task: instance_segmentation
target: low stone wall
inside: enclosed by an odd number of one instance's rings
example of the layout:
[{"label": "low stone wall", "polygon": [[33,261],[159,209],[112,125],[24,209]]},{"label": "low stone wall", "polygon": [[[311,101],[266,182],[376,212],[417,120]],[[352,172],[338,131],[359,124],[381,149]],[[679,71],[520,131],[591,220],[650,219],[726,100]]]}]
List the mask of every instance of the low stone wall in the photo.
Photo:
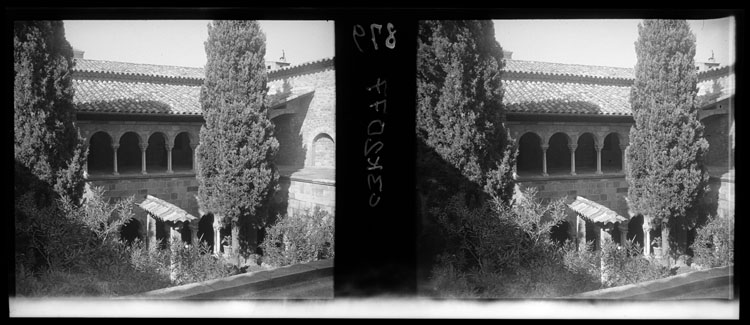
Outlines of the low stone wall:
[{"label": "low stone wall", "polygon": [[[587,292],[564,298],[581,299],[625,299],[629,300],[676,299],[689,299],[716,298],[733,299],[733,265],[686,273],[665,278],[628,285]],[[720,291],[717,295],[716,290]]]},{"label": "low stone wall", "polygon": [[[176,205],[194,216],[200,217],[196,197],[198,189],[198,183],[193,172],[184,174],[165,174],[116,176],[92,177],[87,180],[87,186],[100,186],[104,188],[106,198],[112,200],[123,199],[134,195],[136,204],[142,202],[146,195],[151,195]],[[133,210],[136,219],[140,222],[141,226],[139,230],[141,238],[145,238],[146,222],[146,214],[144,210],[137,206]]]}]

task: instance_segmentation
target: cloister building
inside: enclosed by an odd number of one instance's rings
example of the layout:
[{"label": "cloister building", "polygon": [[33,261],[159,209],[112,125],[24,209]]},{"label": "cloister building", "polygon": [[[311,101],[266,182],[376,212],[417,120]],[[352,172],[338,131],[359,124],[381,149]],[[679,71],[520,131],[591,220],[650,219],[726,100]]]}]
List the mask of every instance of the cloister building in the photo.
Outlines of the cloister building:
[{"label": "cloister building", "polygon": [[[598,242],[602,234],[613,237],[618,242],[626,238],[643,243],[642,216],[630,216],[626,200],[628,188],[624,168],[627,164],[625,152],[629,144],[629,131],[634,122],[630,106],[630,90],[634,80],[634,69],[513,60],[512,52],[506,51],[503,79],[506,126],[518,144],[517,181],[521,188],[536,187],[540,198],[545,199],[565,198],[570,207],[588,200],[614,212],[611,218],[599,220],[571,210],[568,220],[557,233],[557,237]],[[712,214],[721,215],[734,215],[734,68],[710,61],[697,64],[700,107],[698,116],[705,128],[705,134],[710,146],[707,158],[711,187],[707,200],[712,200],[716,207]]]},{"label": "cloister building", "polygon": [[[204,69],[93,60],[84,59],[82,51],[76,51],[73,81],[75,89],[74,101],[77,111],[77,124],[89,150],[85,176],[88,186],[103,186],[110,201],[135,195],[137,205],[152,195],[151,202],[166,202],[197,218],[193,221],[181,223],[183,239],[189,242],[195,238],[202,238],[212,244],[229,233],[229,229],[222,229],[220,234],[215,231],[211,214],[200,211],[196,197],[198,189],[196,174],[196,150],[200,144],[199,132],[204,122],[199,99],[204,76]],[[275,126],[275,134],[280,145],[276,164],[279,170],[281,189],[273,199],[287,203],[287,213],[292,214],[317,207],[332,213],[335,206],[335,79],[334,62],[331,58],[295,65],[284,62],[267,62],[270,105],[268,114]],[[122,237],[131,240],[137,237],[148,241],[169,238],[170,231],[164,221],[136,205],[134,219],[123,228]]]}]

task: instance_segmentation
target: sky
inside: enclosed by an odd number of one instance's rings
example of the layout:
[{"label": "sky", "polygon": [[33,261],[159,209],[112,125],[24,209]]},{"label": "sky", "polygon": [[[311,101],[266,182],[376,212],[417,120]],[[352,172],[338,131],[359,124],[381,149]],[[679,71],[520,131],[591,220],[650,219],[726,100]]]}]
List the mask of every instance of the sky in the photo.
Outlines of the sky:
[{"label": "sky", "polygon": [[[73,48],[85,51],[84,58],[89,59],[191,67],[202,67],[207,63],[204,44],[208,37],[207,26],[210,20],[64,20],[66,38]],[[261,28],[266,34],[266,60],[278,60],[284,52],[288,63],[297,64],[335,56],[333,21],[318,20],[320,21],[260,21]]]},{"label": "sky", "polygon": [[[634,44],[638,37],[637,26],[641,19],[611,19],[597,20],[576,19],[574,20],[494,20],[496,38],[504,50],[513,51],[512,59],[535,61],[633,68],[637,62]],[[735,23],[732,17],[707,20],[688,20],[689,25],[696,36],[696,61],[705,62],[713,54],[717,62],[728,65],[734,62],[734,37]]]},{"label": "sky", "polygon": [[[496,38],[503,48],[513,52],[513,59],[537,61],[632,68],[636,62],[634,46],[637,36],[638,19],[579,19],[575,20],[494,20]],[[198,67],[204,66],[206,60],[204,43],[207,38],[207,20],[123,20],[117,21],[65,20],[66,37],[74,48],[85,51],[85,58],[92,59],[153,64]],[[297,64],[335,56],[334,21],[260,21],[261,27],[266,34],[267,45],[266,60],[278,60],[282,55],[282,49],[289,63]],[[696,37],[696,61],[706,61],[712,54],[721,65],[734,63],[734,37],[735,23],[732,17],[717,19],[688,21]]]}]

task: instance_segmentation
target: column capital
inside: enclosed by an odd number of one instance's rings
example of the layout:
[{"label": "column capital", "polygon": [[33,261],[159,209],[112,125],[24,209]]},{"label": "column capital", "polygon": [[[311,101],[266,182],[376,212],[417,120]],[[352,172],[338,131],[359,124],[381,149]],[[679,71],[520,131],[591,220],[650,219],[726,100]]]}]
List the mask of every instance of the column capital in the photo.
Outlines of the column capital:
[{"label": "column capital", "polygon": [[189,145],[192,150],[195,150],[199,144],[197,143],[190,143]]},{"label": "column capital", "polygon": [[549,144],[542,144],[541,147],[543,151],[544,149],[544,151],[548,150],[549,146]]},{"label": "column capital", "polygon": [[568,148],[572,151],[575,151],[577,148],[577,144],[568,144]]},{"label": "column capital", "polygon": [[141,143],[140,145],[139,143],[139,149],[140,147],[141,151],[146,151],[148,147],[148,146],[147,142],[146,144]]},{"label": "column capital", "polygon": [[111,142],[111,147],[115,150],[117,150],[119,148],[120,144],[118,143],[113,142],[112,144]]},{"label": "column capital", "polygon": [[172,150],[174,146],[172,144],[166,143],[165,144],[165,149],[168,151]]},{"label": "column capital", "polygon": [[619,146],[622,151],[623,149],[623,151],[627,149],[628,145],[620,144]]},{"label": "column capital", "polygon": [[595,144],[594,147],[596,151],[601,151],[603,149],[603,145]]}]

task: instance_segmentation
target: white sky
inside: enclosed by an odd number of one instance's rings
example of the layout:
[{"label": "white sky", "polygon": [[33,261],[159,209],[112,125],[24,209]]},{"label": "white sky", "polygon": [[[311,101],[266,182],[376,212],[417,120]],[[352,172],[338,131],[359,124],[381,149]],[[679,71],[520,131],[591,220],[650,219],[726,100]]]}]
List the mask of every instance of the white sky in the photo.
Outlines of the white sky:
[{"label": "white sky", "polygon": [[[208,36],[207,26],[210,20],[64,20],[66,38],[74,48],[85,51],[84,57],[90,59],[178,66],[201,67],[205,65],[206,59],[204,43]],[[261,28],[266,34],[266,60],[278,60],[284,51],[288,63],[297,64],[334,56],[334,26],[333,21],[318,20],[320,21],[260,21]]]},{"label": "white sky", "polygon": [[[575,20],[495,20],[496,38],[505,50],[513,51],[513,59],[524,60],[633,68],[636,62],[634,44],[637,38],[637,27],[639,19],[579,19]],[[206,60],[204,43],[207,38],[207,20],[65,20],[66,37],[72,46],[85,51],[85,57],[91,59],[154,64],[199,67],[204,66]],[[288,63],[297,64],[334,56],[334,21],[261,21],[261,28],[267,34],[266,60],[279,60],[284,49]],[[719,19],[688,21],[697,38],[696,61],[707,61],[713,50],[716,61],[723,65],[734,63],[735,20],[731,17]]]},{"label": "white sky", "polygon": [[[635,43],[638,35],[637,28],[640,19],[610,19],[596,20],[577,19],[575,20],[494,20],[496,38],[504,50],[512,51],[513,59],[535,61],[632,68],[636,65]],[[734,53],[735,22],[733,17],[705,20],[689,20],[690,27],[696,36],[696,61],[703,62],[709,58],[713,49],[715,60],[725,66],[735,62]]]}]

